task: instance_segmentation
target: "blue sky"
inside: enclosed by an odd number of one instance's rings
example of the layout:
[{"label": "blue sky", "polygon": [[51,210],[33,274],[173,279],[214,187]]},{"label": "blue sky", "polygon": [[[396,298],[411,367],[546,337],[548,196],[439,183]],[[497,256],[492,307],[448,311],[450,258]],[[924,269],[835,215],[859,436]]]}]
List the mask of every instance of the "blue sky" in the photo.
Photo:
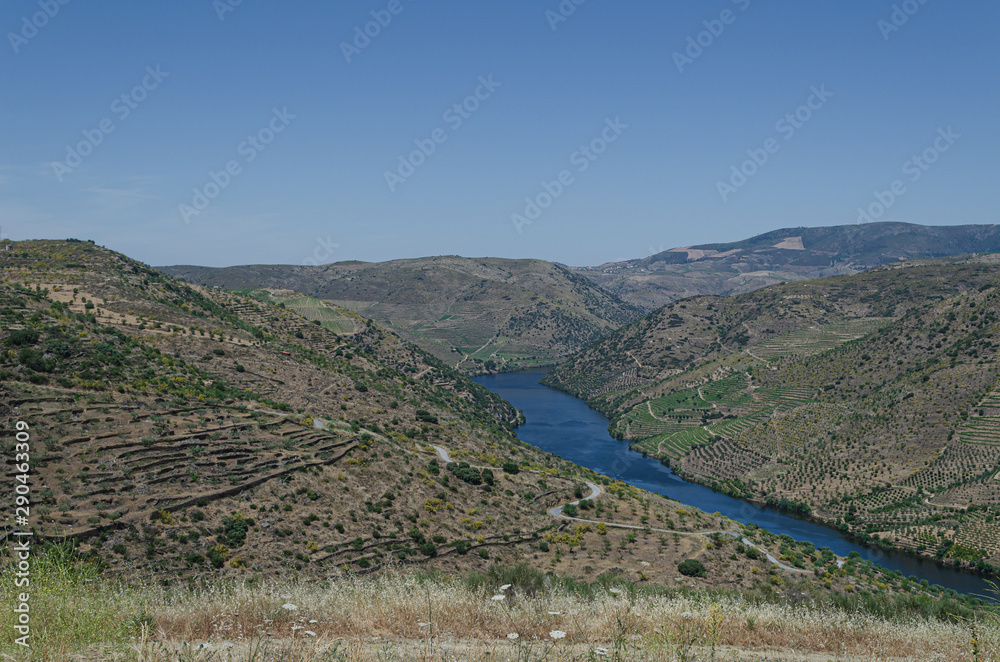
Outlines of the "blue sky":
[{"label": "blue sky", "polygon": [[739,239],[781,227],[856,223],[863,207],[872,219],[934,224],[997,223],[994,196],[1000,140],[998,79],[1000,6],[994,2],[844,0],[838,3],[744,0],[689,2],[581,0],[278,2],[255,0],[108,1],[102,0],[6,0],[0,20],[1,139],[0,146],[0,221],[4,238],[88,238],[152,264],[229,264],[388,259],[437,254],[541,258],[579,265],[643,256],[670,247]]}]

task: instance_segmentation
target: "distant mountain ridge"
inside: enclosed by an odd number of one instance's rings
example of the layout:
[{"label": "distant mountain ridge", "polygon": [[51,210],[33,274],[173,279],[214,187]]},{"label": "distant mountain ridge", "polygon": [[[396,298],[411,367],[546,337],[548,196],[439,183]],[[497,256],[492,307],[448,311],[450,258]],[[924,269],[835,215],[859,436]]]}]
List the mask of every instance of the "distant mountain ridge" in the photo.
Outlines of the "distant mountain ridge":
[{"label": "distant mountain ridge", "polygon": [[643,258],[573,269],[577,273],[591,279],[629,303],[651,311],[677,299],[698,295],[732,295],[783,282],[857,273],[876,266],[907,259],[926,259],[974,253],[1000,252],[1000,225],[925,226],[898,222],[881,222],[872,224],[779,229],[741,241],[676,248]]},{"label": "distant mountain ridge", "polygon": [[875,223],[862,225],[780,229],[740,241],[676,248],[644,258],[589,267],[570,267],[541,260],[440,256],[375,263],[352,261],[316,266],[282,265],[250,265],[216,268],[187,265],[159,267],[161,271],[190,282],[232,290],[276,289],[290,290],[328,301],[384,324],[452,366],[469,373],[556,364],[628,322],[678,299],[700,295],[730,296],[780,283],[859,273],[873,267],[909,259],[927,259],[974,253],[1000,252],[1000,225],[924,226],[902,223]]},{"label": "distant mountain ridge", "polygon": [[297,291],[352,310],[389,327],[451,365],[469,373],[555,363],[641,315],[643,311],[626,303],[596,284],[562,266],[540,260],[443,256],[374,263],[351,261],[318,266],[255,265],[215,268],[192,266],[161,267],[164,272],[190,282],[232,290],[271,288]]}]

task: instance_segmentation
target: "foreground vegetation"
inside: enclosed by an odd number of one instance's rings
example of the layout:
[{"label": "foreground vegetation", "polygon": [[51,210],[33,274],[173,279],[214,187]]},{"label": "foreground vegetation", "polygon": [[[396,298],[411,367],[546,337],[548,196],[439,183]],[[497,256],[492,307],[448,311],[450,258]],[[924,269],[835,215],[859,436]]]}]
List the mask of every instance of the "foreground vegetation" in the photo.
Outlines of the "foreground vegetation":
[{"label": "foreground vegetation", "polygon": [[[634,660],[988,660],[1000,655],[1000,631],[992,611],[967,609],[954,602],[864,593],[851,596],[818,592],[803,584],[794,605],[766,584],[744,592],[637,585],[613,576],[583,583],[519,566],[494,568],[458,577],[440,574],[391,572],[368,578],[347,577],[325,582],[280,582],[253,578],[169,589],[130,581],[100,582],[93,567],[81,564],[63,550],[54,550],[37,562],[32,579],[32,652],[13,644],[11,612],[0,613],[0,651],[15,660],[134,660],[138,661],[283,660],[440,660],[453,659],[580,660],[597,659]],[[0,582],[0,603],[13,605],[17,591],[8,574]]]}]

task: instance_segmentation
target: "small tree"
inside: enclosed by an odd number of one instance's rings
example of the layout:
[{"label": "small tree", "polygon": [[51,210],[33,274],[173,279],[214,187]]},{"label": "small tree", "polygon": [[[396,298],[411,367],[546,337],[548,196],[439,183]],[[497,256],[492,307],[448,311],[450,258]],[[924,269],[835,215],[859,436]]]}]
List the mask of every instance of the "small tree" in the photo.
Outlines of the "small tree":
[{"label": "small tree", "polygon": [[706,577],[707,574],[704,566],[700,561],[693,559],[688,559],[678,564],[678,570],[683,575],[693,577]]}]

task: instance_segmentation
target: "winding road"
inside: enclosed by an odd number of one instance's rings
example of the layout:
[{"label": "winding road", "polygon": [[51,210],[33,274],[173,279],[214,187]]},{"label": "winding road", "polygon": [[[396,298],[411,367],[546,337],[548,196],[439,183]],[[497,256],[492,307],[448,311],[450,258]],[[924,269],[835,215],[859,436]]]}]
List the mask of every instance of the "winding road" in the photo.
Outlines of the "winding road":
[{"label": "winding road", "polygon": [[[657,532],[689,536],[704,536],[720,534],[738,538],[744,545],[755,549],[766,557],[768,561],[784,570],[795,573],[807,573],[812,571],[790,566],[780,561],[763,548],[752,542],[738,532],[730,530],[722,530],[689,532],[661,529],[632,525],[603,522],[605,526],[610,527]],[[589,481],[584,481],[590,490],[590,494],[569,504],[560,505],[550,509],[547,514],[555,518],[594,524],[603,523],[600,521],[567,516],[562,512],[565,505],[579,505],[580,501],[594,499],[600,496],[605,491],[598,485]],[[441,459],[446,463],[453,462],[447,450],[440,446],[434,445],[433,447]],[[843,559],[837,558],[838,567],[843,566]]]}]

